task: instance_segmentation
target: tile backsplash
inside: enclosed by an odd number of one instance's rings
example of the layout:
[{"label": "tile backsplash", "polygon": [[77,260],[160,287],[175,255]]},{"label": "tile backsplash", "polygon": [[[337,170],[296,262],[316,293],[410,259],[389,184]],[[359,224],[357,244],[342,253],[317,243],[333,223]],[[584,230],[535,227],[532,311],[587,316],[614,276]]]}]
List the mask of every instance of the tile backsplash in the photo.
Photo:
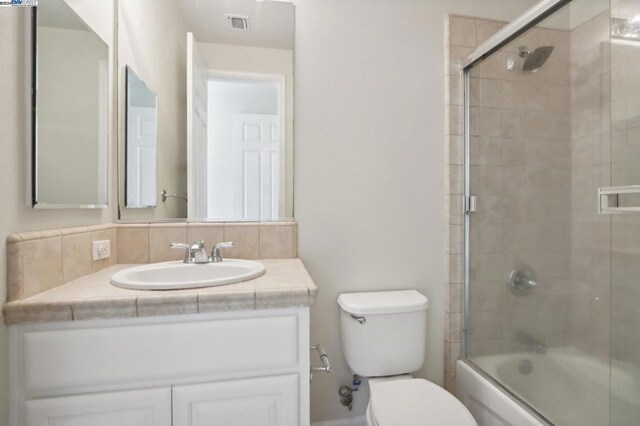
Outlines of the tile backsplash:
[{"label": "tile backsplash", "polygon": [[[7,269],[8,301],[27,298],[93,272],[96,272],[113,264],[116,236],[115,229],[113,223],[89,227],[68,228],[57,230],[41,231],[11,234],[7,239]],[[112,254],[110,258],[93,262],[91,254],[93,240],[111,240]]]},{"label": "tile backsplash", "polygon": [[[11,234],[7,239],[7,265],[8,301],[24,299],[116,264],[151,263],[183,259],[184,251],[169,249],[170,242],[190,242],[204,240],[208,251],[217,243],[224,241],[235,241],[236,247],[223,250],[223,256],[248,259],[277,259],[297,257],[297,226],[295,222],[284,222],[262,223],[257,222],[235,223],[169,223],[107,224],[95,226]],[[92,242],[98,240],[110,240],[111,254],[108,259],[92,261]]]}]

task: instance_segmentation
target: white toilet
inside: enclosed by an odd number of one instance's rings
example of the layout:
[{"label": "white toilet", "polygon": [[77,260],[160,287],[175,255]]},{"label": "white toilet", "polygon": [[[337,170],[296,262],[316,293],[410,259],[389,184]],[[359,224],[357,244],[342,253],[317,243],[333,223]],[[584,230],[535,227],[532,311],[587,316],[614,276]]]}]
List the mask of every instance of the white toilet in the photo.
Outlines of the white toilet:
[{"label": "white toilet", "polygon": [[341,310],[341,337],[344,354],[352,372],[368,380],[370,389],[370,398],[366,413],[367,426],[477,426],[476,422],[463,404],[444,389],[426,380],[414,378],[409,373],[420,369],[423,363],[426,346],[426,311],[429,303],[426,297],[415,290],[341,294],[337,299]]}]

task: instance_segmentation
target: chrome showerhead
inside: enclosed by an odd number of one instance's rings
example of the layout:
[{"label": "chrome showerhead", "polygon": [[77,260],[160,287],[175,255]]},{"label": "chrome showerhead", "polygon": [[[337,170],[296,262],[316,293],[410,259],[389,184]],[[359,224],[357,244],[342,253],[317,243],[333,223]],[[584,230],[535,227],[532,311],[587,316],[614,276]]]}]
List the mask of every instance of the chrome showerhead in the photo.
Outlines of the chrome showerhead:
[{"label": "chrome showerhead", "polygon": [[550,56],[554,48],[553,46],[544,46],[533,49],[529,49],[525,46],[520,46],[517,51],[518,55],[525,60],[523,66],[523,71],[536,71],[542,67],[546,62]]}]

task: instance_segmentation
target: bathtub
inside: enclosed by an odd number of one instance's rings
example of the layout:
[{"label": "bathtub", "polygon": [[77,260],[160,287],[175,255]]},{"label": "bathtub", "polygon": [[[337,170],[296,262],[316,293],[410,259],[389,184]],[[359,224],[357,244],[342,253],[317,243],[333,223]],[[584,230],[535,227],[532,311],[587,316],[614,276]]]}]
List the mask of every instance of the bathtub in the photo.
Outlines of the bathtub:
[{"label": "bathtub", "polygon": [[[474,357],[472,362],[519,398],[538,410],[555,425],[571,425],[600,426],[609,424],[610,400],[618,407],[623,406],[633,412],[639,408],[640,394],[640,377],[637,367],[615,361],[610,364],[571,347],[549,348],[546,353],[523,352]],[[456,367],[456,393],[481,426],[505,425],[538,426],[548,424],[545,420],[533,413],[517,400],[509,396],[465,361],[459,360]],[[610,374],[613,385],[609,393]]]}]

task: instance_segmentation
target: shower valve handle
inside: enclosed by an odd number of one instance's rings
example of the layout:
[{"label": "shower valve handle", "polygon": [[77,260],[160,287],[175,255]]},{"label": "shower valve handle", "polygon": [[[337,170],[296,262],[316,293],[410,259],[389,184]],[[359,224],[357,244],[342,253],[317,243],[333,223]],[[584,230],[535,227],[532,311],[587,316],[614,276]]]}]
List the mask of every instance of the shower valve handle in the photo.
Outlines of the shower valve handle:
[{"label": "shower valve handle", "polygon": [[534,271],[528,266],[524,265],[520,265],[511,272],[508,283],[512,291],[518,295],[525,295],[531,292],[537,285],[537,283]]}]

